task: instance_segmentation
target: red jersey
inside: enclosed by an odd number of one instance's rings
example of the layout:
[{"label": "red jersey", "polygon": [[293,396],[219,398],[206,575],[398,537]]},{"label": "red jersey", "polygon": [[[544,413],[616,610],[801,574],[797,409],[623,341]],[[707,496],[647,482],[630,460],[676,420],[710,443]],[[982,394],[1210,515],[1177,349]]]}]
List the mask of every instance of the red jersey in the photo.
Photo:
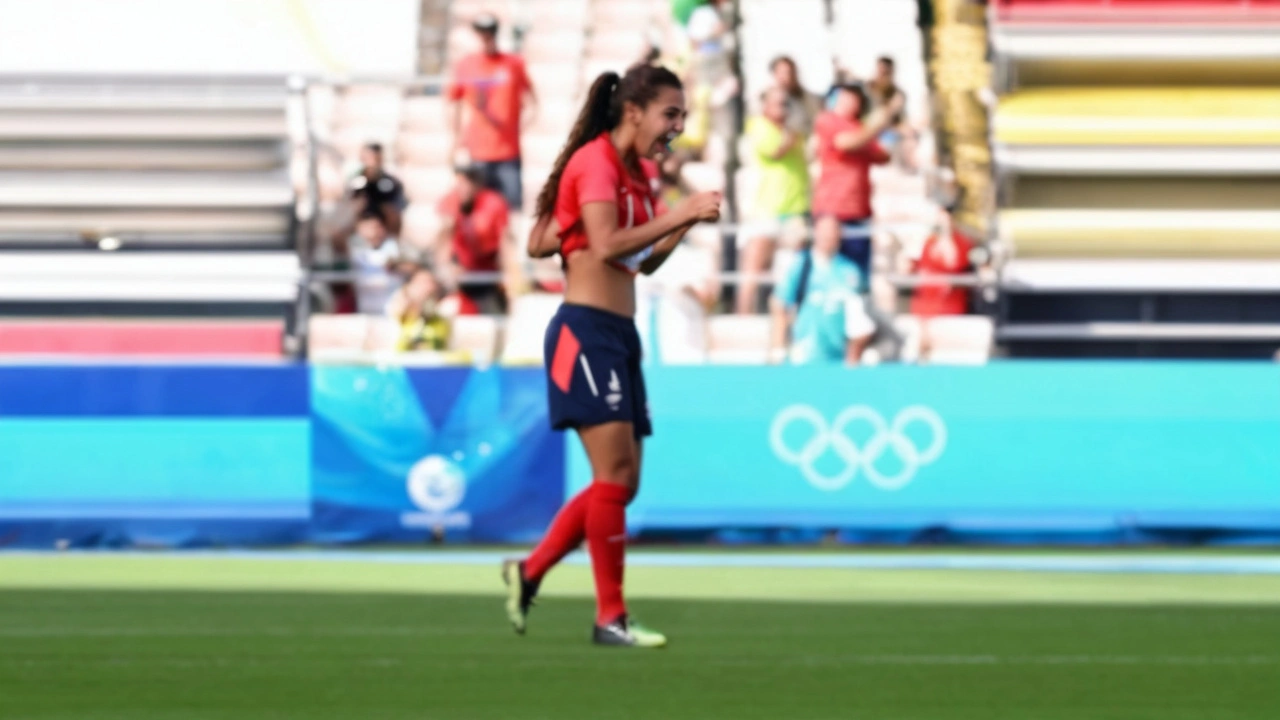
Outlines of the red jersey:
[{"label": "red jersey", "polygon": [[[953,249],[948,249],[936,235],[926,241],[918,267],[917,272],[928,275],[950,275],[959,274],[970,268],[969,256],[974,244],[964,234],[952,231]],[[929,317],[941,315],[960,315],[968,312],[969,294],[967,288],[954,286],[941,282],[918,285],[911,302],[911,312],[915,315]]]},{"label": "red jersey", "polygon": [[[574,252],[588,247],[588,240],[582,222],[582,206],[592,202],[616,202],[618,227],[623,229],[636,227],[650,221],[665,210],[659,197],[660,187],[658,167],[653,161],[641,159],[640,163],[645,176],[642,181],[625,170],[607,131],[577,150],[570,159],[560,180],[554,215],[561,228],[561,255],[566,258]],[[640,264],[652,254],[652,246],[611,263],[617,267],[633,274],[639,271]]]},{"label": "red jersey", "polygon": [[509,210],[505,200],[500,193],[487,189],[480,189],[476,194],[470,215],[462,215],[458,193],[455,189],[441,199],[437,207],[438,214],[453,221],[452,252],[458,263],[466,271],[495,271],[499,269],[499,251],[509,223]]},{"label": "red jersey", "polygon": [[490,56],[479,52],[462,58],[457,64],[446,90],[448,98],[455,101],[464,100],[471,116],[463,131],[463,145],[474,160],[488,162],[513,160],[520,157],[520,122],[523,95],[532,87],[522,58],[514,55],[500,53]]},{"label": "red jersey", "polygon": [[865,219],[872,215],[870,165],[887,163],[890,157],[875,140],[853,151],[843,151],[835,148],[835,137],[846,131],[860,132],[863,128],[859,121],[826,112],[819,116],[814,126],[818,141],[817,153],[820,164],[820,174],[814,189],[812,208],[814,215],[832,215],[844,221]]}]

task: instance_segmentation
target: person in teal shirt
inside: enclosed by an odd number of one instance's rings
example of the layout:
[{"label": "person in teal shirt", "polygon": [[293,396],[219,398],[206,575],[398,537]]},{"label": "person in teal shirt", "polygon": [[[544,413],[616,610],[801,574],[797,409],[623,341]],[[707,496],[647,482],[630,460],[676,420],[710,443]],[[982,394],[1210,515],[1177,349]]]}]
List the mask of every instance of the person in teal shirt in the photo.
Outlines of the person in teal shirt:
[{"label": "person in teal shirt", "polygon": [[875,325],[866,308],[866,299],[859,291],[864,285],[864,279],[856,265],[839,253],[840,241],[840,223],[835,217],[823,217],[816,222],[813,246],[798,255],[783,282],[776,287],[771,306],[774,322],[772,360],[779,361],[785,356],[794,364],[848,363],[857,364],[874,334]]}]

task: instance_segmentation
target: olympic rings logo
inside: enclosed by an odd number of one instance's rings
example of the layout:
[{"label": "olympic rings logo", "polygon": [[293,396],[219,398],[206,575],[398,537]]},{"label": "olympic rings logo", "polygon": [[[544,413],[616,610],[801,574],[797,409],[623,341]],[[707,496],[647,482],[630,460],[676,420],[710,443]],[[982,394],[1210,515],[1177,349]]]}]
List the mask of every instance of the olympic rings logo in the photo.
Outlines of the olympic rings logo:
[{"label": "olympic rings logo", "polygon": [[[830,424],[818,410],[806,404],[795,404],[782,409],[774,418],[769,433],[770,446],[778,459],[799,469],[804,478],[815,488],[829,492],[839,490],[851,482],[861,470],[872,485],[887,491],[898,490],[911,482],[921,467],[937,460],[945,449],[947,438],[945,423],[932,408],[920,405],[905,407],[889,423],[874,409],[865,405],[850,406],[841,411]],[[814,465],[829,450],[834,451],[844,463],[844,469],[833,475],[825,474]],[[798,448],[790,447],[784,437],[795,423],[810,427],[809,439]],[[862,448],[848,435],[848,428],[855,423],[865,423],[873,430],[870,438]],[[878,468],[879,460],[890,450],[899,457],[903,467],[895,473],[886,474]],[[905,432],[912,424],[927,427],[931,442],[921,449]]]}]

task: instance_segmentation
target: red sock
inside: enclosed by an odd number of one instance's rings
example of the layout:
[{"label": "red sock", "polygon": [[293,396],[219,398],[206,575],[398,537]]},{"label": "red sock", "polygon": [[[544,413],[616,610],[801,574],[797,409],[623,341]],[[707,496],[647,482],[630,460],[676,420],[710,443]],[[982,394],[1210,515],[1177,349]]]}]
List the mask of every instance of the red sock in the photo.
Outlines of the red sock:
[{"label": "red sock", "polygon": [[596,481],[588,505],[586,520],[586,534],[591,560],[597,595],[597,624],[604,625],[615,620],[626,612],[622,591],[624,568],[626,530],[625,521],[626,506],[634,496],[634,490],[618,484]]},{"label": "red sock", "polygon": [[588,506],[593,484],[583,490],[566,504],[557,515],[541,541],[526,560],[524,570],[526,579],[537,583],[556,564],[581,544],[585,537],[585,530]]}]

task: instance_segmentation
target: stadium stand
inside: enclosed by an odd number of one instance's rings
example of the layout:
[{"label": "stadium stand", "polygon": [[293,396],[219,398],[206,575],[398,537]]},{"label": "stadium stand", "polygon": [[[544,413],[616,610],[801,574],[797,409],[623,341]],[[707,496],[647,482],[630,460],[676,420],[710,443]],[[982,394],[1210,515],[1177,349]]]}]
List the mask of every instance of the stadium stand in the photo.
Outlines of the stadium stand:
[{"label": "stadium stand", "polygon": [[992,42],[998,53],[996,87],[1002,94],[994,113],[994,148],[1001,193],[997,235],[1013,254],[1003,273],[999,339],[1012,356],[1071,356],[1272,357],[1280,330],[1274,319],[1280,305],[1280,216],[1274,209],[1280,178],[1277,162],[1280,65],[1280,44],[1273,42],[1280,23],[1280,4],[1273,0],[1154,2],[1132,0],[1039,2],[1003,0],[994,7]]},{"label": "stadium stand", "polygon": [[[925,56],[927,43],[916,20],[917,4],[911,0],[889,0],[872,4],[856,2],[809,3],[774,0],[742,0],[737,44],[741,53],[743,95],[749,113],[769,79],[769,60],[780,54],[794,55],[811,92],[826,93],[835,61],[868,78],[879,55],[897,60],[897,80],[907,97],[906,120],[918,140],[913,162],[874,169],[875,251],[871,292],[884,316],[903,314],[912,284],[902,279],[933,229],[939,206],[930,85]],[[539,116],[522,137],[525,207],[511,219],[515,235],[522,238],[528,227],[528,213],[571,125],[588,83],[602,70],[622,71],[657,47],[664,63],[686,69],[687,39],[673,20],[667,0],[538,0],[532,3],[455,0],[449,4],[450,27],[445,34],[448,58],[454,59],[474,50],[476,39],[468,23],[480,12],[494,13],[500,20],[499,46],[522,54],[539,97]],[[322,212],[321,235],[343,225],[340,201],[360,144],[375,140],[390,148],[388,167],[404,181],[408,202],[400,242],[419,257],[431,258],[439,226],[434,204],[452,185],[439,79],[421,78],[413,81],[356,80],[316,84],[307,91],[313,140],[318,146],[316,175]],[[686,244],[686,261],[637,287],[653,299],[686,282],[690,267],[704,268],[730,294],[706,317],[705,346],[694,350],[710,362],[766,362],[768,347],[767,317],[739,321],[720,318],[736,281],[734,223],[722,227],[723,237],[701,235]],[[691,190],[724,190],[731,146],[742,140],[712,134],[704,149],[681,167],[681,179]],[[496,319],[500,360],[521,363],[537,359],[541,344],[506,332],[521,322],[518,298],[510,316]],[[328,354],[331,344],[352,333],[327,333],[324,302],[311,322],[314,350]],[[752,198],[755,169],[740,149],[739,156],[748,160],[733,176],[739,204]],[[990,321],[983,316],[964,326],[976,334],[959,341],[959,348],[989,347]],[[301,196],[308,188],[306,153],[295,154],[293,183]],[[524,267],[525,275],[559,272],[555,263]],[[782,254],[774,265],[775,274],[785,268],[789,256]],[[936,342],[948,343],[955,334],[942,333]],[[913,333],[918,324],[904,323]],[[315,257],[325,260],[324,248]]]},{"label": "stadium stand", "polygon": [[0,78],[0,314],[0,354],[281,355],[287,321],[296,302],[299,266],[294,249],[294,194],[289,184],[286,111],[288,92],[284,79],[28,75]]}]

